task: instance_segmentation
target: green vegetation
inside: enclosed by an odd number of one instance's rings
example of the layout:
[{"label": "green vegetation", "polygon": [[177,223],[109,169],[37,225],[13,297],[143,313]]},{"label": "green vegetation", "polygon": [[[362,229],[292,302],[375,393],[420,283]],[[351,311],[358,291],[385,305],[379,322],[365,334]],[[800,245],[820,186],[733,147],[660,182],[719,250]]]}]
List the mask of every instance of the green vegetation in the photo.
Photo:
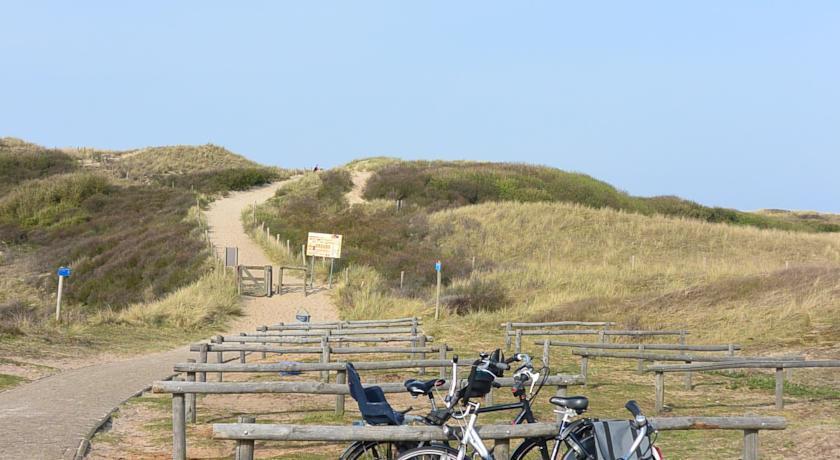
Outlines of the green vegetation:
[{"label": "green vegetation", "polygon": [[[424,209],[417,207],[398,209],[386,203],[350,207],[343,196],[353,187],[348,171],[338,169],[316,174],[308,174],[303,178],[279,190],[277,196],[264,205],[259,207],[257,220],[266,223],[273,232],[279,235],[281,240],[290,240],[295,248],[306,242],[307,231],[344,234],[350,237],[352,242],[344,247],[337,268],[340,269],[349,264],[370,266],[381,273],[398,274],[402,270],[406,272],[405,293],[412,293],[426,285],[435,276],[427,268],[443,255],[435,243],[437,236],[432,234],[428,222],[428,214]],[[460,263],[451,267],[446,277],[467,273],[467,264]]]},{"label": "green vegetation", "polygon": [[[75,272],[65,285],[65,320],[92,328],[94,324],[132,324],[144,327],[194,329],[218,324],[239,309],[231,283],[206,274],[211,267],[196,204],[208,199],[191,191],[218,194],[264,184],[289,173],[261,166],[217,146],[151,148],[129,152],[105,152],[86,149],[70,154],[7,138],[0,140],[0,172],[6,180],[0,187],[0,289],[0,333],[12,336],[40,334],[51,315],[50,296],[56,288],[55,268],[69,264]],[[83,172],[77,166],[77,161],[87,166]]]},{"label": "green vegetation", "polygon": [[18,184],[28,180],[42,178],[57,174],[71,172],[77,168],[76,161],[71,157],[59,151],[42,149],[14,138],[0,138],[0,196],[6,194]]},{"label": "green vegetation", "polygon": [[0,391],[13,387],[27,380],[25,378],[13,375],[5,374],[0,374]]},{"label": "green vegetation", "polygon": [[399,200],[433,210],[437,210],[478,203],[503,201],[528,202],[559,202],[574,203],[596,208],[609,208],[648,215],[658,214],[713,222],[797,231],[818,232],[840,232],[840,223],[821,222],[801,219],[783,219],[770,215],[745,212],[717,207],[707,207],[694,202],[671,196],[665,196],[648,198],[631,196],[606,183],[583,174],[567,172],[553,168],[521,164],[466,162],[417,161],[413,162],[390,162],[379,166],[365,189],[365,198]]}]

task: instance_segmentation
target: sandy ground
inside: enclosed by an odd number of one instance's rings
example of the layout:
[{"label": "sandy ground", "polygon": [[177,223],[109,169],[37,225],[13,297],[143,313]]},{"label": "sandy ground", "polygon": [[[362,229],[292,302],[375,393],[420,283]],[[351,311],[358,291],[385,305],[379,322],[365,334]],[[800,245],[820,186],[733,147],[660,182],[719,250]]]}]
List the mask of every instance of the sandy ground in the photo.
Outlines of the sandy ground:
[{"label": "sandy ground", "polygon": [[[272,264],[259,246],[244,233],[240,219],[241,212],[257,203],[261,203],[272,197],[274,193],[285,181],[242,192],[233,193],[223,199],[213,202],[206,213],[207,221],[210,228],[210,240],[220,253],[224,247],[237,247],[239,251],[239,264],[262,266]],[[272,297],[244,297],[244,316],[236,320],[230,328],[230,332],[252,331],[258,326],[283,322],[295,321],[295,313],[302,308],[308,311],[312,321],[319,321],[337,319],[338,314],[326,290],[321,289],[305,297],[301,291],[295,291]],[[290,282],[297,283],[301,280],[292,278]],[[280,273],[275,266],[274,273]]]},{"label": "sandy ground", "polygon": [[362,196],[365,185],[374,172],[371,171],[353,171],[352,173],[353,189],[345,195],[346,198],[351,205],[365,202]]}]

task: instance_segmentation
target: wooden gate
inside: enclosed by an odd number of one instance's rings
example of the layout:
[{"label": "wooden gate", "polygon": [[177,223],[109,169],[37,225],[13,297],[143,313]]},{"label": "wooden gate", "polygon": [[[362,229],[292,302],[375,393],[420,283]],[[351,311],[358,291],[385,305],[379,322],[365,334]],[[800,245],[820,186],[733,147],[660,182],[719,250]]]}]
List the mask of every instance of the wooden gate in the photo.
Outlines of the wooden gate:
[{"label": "wooden gate", "polygon": [[240,295],[255,296],[261,296],[272,297],[272,268],[270,265],[264,266],[254,266],[236,265],[238,291]]}]

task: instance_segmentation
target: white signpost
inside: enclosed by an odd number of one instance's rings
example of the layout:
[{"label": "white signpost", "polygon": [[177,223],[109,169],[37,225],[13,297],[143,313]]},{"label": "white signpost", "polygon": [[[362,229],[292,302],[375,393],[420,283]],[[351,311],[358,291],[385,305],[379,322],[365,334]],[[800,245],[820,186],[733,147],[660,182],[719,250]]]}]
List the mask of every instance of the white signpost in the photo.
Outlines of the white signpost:
[{"label": "white signpost", "polygon": [[334,265],[334,260],[341,257],[342,235],[310,232],[308,234],[306,249],[306,255],[311,257],[310,280],[310,285],[313,285],[314,275],[314,262],[316,257],[330,258],[329,287],[331,289],[331,284]]},{"label": "white signpost", "polygon": [[71,276],[71,269],[68,267],[60,267],[57,271],[57,275],[59,276],[57,298],[56,311],[55,318],[58,323],[60,321],[60,317],[61,301],[63,286],[63,278]]}]

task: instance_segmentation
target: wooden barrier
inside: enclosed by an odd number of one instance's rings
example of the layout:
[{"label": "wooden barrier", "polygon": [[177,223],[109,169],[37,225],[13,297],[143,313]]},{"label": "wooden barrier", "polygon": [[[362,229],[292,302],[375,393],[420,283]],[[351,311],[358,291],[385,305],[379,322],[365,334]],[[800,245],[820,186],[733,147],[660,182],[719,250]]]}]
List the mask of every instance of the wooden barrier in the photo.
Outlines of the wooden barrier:
[{"label": "wooden barrier", "polygon": [[[506,344],[509,337],[513,337],[515,341],[514,351],[517,353],[521,352],[521,344],[523,336],[555,336],[594,335],[598,335],[600,344],[606,344],[608,341],[608,337],[645,337],[668,336],[678,336],[681,344],[685,344],[686,337],[689,333],[683,330],[661,331],[616,330],[594,330],[590,329],[584,330],[526,330],[518,329],[514,331],[506,331]],[[539,345],[543,342],[537,342]]]},{"label": "wooden barrier", "polygon": [[[353,328],[337,330],[327,329],[330,336],[373,335],[411,334],[416,336],[420,329],[411,327],[383,327],[381,328],[371,327],[365,328]],[[276,336],[301,337],[321,336],[325,335],[324,330],[314,329],[309,330],[305,329],[293,329],[291,330],[278,330]],[[272,328],[265,331],[274,331]]]},{"label": "wooden barrier", "polygon": [[[589,358],[598,358],[631,359],[639,361],[639,372],[643,371],[643,363],[657,361],[676,361],[691,364],[694,362],[725,362],[755,360],[769,360],[778,361],[801,360],[804,358],[791,356],[775,357],[715,356],[705,355],[670,354],[662,353],[650,353],[642,351],[636,352],[615,352],[594,350],[585,348],[572,348],[571,354],[581,357],[581,373],[584,377],[588,377]],[[693,388],[691,377],[692,373],[688,370],[685,374],[685,389],[690,390]],[[644,345],[639,345],[640,350],[644,350]]]},{"label": "wooden barrier", "polygon": [[[172,393],[173,427],[173,459],[186,459],[186,394],[312,394],[349,396],[349,387],[346,383],[300,382],[223,382],[213,383],[166,381],[153,382],[152,393]],[[557,386],[556,395],[565,396],[569,385],[579,385],[583,383],[582,377],[573,375],[555,375],[546,377],[545,386]],[[375,385],[382,389],[384,393],[399,393],[407,391],[402,383],[383,383]],[[514,383],[511,377],[495,379],[501,387],[512,387]],[[447,391],[452,382],[448,382],[438,388],[443,391]],[[463,378],[459,383],[462,388],[467,382]],[[336,406],[338,409],[338,397]]]},{"label": "wooden barrier", "polygon": [[290,324],[280,323],[273,325],[262,326],[256,329],[259,331],[279,331],[290,330],[341,329],[366,328],[387,327],[405,327],[418,326],[422,324],[422,320],[415,318],[402,318],[404,319],[386,320],[343,321],[302,323],[292,323]]},{"label": "wooden barrier", "polygon": [[[410,442],[415,441],[455,441],[462,435],[459,427],[451,427],[447,430],[431,426],[355,426],[251,424],[213,424],[214,439],[237,440],[236,457],[241,460],[253,460],[254,441],[316,441],[339,442],[372,441]],[[743,456],[744,460],[755,460],[759,459],[758,434],[759,430],[782,430],[786,428],[786,420],[781,417],[689,417],[655,418],[649,419],[659,431],[706,429],[738,430],[744,432]],[[510,439],[537,437],[547,437],[557,434],[558,425],[549,423],[535,423],[514,425],[483,425],[475,427],[483,440],[495,440],[494,454],[497,460],[508,460]]]},{"label": "wooden barrier", "polygon": [[[304,296],[308,296],[308,292],[307,285],[306,281],[308,276],[308,269],[304,266],[280,266],[279,269],[278,296],[283,294],[284,281],[284,277],[285,271],[303,271],[303,281],[302,285]],[[286,283],[285,286],[293,286],[292,284]]]},{"label": "wooden barrier", "polygon": [[783,394],[784,384],[784,370],[796,368],[840,368],[840,360],[795,360],[785,361],[766,359],[757,359],[755,360],[737,360],[725,362],[701,364],[664,365],[647,367],[645,372],[655,372],[655,394],[656,398],[655,409],[657,413],[661,413],[664,409],[665,382],[664,375],[669,372],[696,372],[735,369],[775,369],[775,407],[780,410],[784,408]]},{"label": "wooden barrier", "polygon": [[555,322],[543,322],[539,323],[527,322],[512,322],[502,323],[500,327],[504,327],[506,332],[505,337],[505,347],[509,352],[511,348],[511,338],[516,335],[515,333],[515,329],[535,328],[539,327],[543,328],[550,327],[601,327],[605,329],[616,324],[613,322],[596,322],[574,321],[559,321]]}]

